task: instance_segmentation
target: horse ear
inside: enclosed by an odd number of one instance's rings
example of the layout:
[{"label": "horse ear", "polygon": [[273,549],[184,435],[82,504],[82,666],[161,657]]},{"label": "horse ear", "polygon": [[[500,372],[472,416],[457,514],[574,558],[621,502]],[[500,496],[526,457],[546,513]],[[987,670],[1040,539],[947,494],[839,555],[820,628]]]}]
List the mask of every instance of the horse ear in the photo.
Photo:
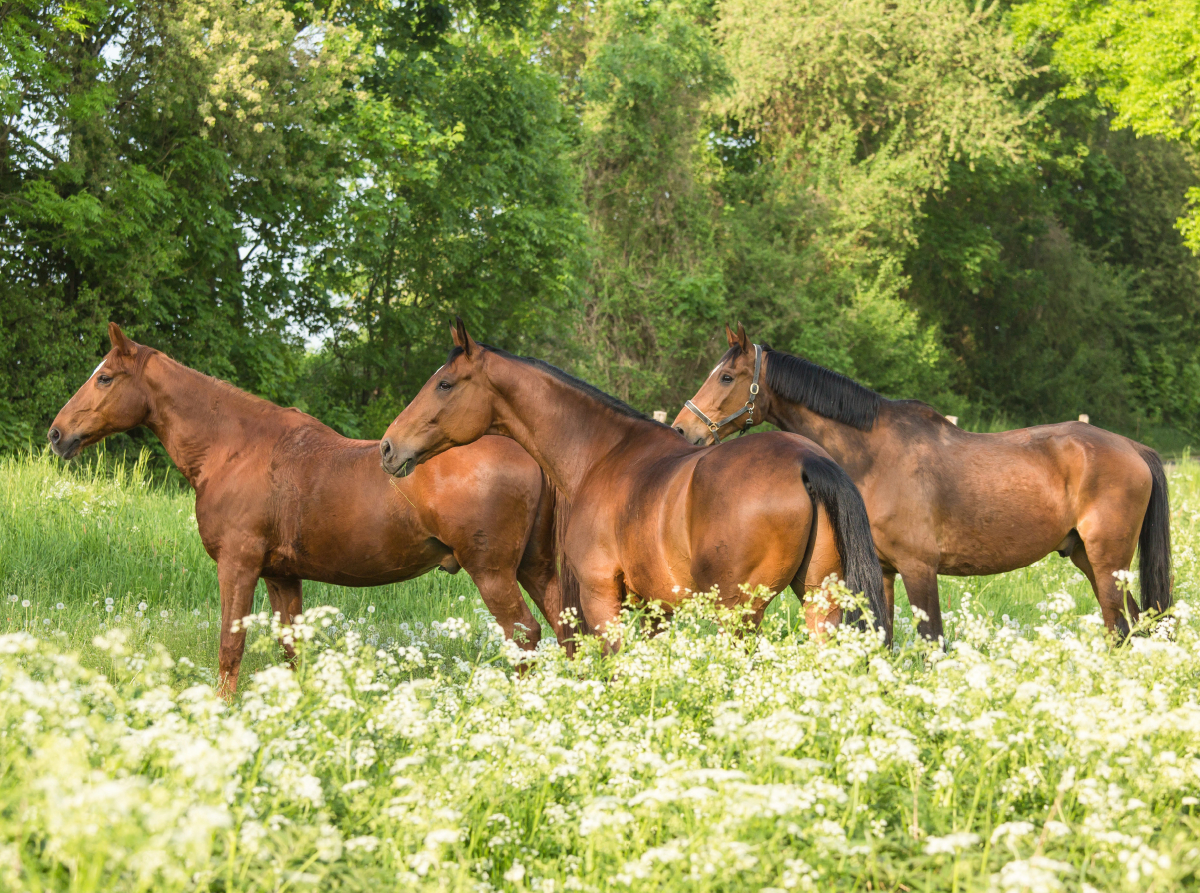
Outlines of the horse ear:
[{"label": "horse ear", "polygon": [[136,350],[135,344],[129,339],[115,322],[110,322],[108,326],[108,332],[112,346],[119,354],[130,356],[134,354]]},{"label": "horse ear", "polygon": [[744,352],[749,352],[752,345],[751,345],[743,327],[741,323],[738,323],[737,339],[739,345]]},{"label": "horse ear", "polygon": [[739,345],[737,336],[727,323],[725,326],[725,330],[729,347],[732,348]]},{"label": "horse ear", "polygon": [[461,317],[456,317],[456,321],[455,325],[452,329],[452,335],[455,346],[459,347],[467,357],[470,357],[476,352],[477,344],[467,331],[464,323]]}]

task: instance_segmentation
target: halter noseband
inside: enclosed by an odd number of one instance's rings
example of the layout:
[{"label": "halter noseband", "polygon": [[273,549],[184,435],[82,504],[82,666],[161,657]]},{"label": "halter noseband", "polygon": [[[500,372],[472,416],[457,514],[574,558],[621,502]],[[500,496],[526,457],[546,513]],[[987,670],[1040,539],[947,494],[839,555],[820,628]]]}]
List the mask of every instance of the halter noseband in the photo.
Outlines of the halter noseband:
[{"label": "halter noseband", "polygon": [[718,432],[722,428],[746,414],[750,415],[743,431],[754,425],[754,411],[756,398],[760,390],[759,384],[763,349],[758,343],[754,344],[755,354],[754,377],[750,389],[750,396],[743,407],[719,421],[713,421],[690,400],[685,402],[685,407],[697,416],[708,428],[716,443],[721,443],[721,438]]}]

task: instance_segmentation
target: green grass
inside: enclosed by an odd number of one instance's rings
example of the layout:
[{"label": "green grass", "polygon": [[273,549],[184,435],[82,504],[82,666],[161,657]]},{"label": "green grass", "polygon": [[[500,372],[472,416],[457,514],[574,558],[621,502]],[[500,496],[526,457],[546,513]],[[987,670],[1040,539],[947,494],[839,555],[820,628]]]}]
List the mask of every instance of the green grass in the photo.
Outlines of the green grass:
[{"label": "green grass", "polygon": [[241,697],[227,704],[213,690],[217,614],[216,576],[193,527],[190,495],[147,479],[142,469],[90,463],[68,466],[41,454],[0,463],[0,890],[139,893],[415,889],[477,893],[821,891],[1166,891],[1200,889],[1200,611],[1197,606],[1200,475],[1192,464],[1172,470],[1176,615],[1116,648],[1106,638],[1091,594],[1072,566],[1056,557],[994,579],[942,579],[948,649],[914,641],[907,623],[890,653],[871,635],[843,628],[821,643],[804,634],[794,597],[778,599],[758,636],[729,635],[701,597],[654,637],[631,616],[621,652],[605,657],[592,639],[573,662],[547,646],[522,673],[510,666],[467,578],[438,575],[370,591],[311,586],[295,672],[279,666],[274,631],[255,623]]},{"label": "green grass", "polygon": [[[215,673],[220,612],[216,565],[205,552],[196,529],[193,492],[148,477],[144,465],[108,465],[101,454],[68,464],[47,453],[0,459],[0,632],[24,630],[57,640],[65,649],[81,652],[85,662],[99,658],[92,646],[93,637],[118,625],[133,632],[135,645],[153,641]],[[467,573],[434,572],[404,583],[359,590],[304,581],[304,605],[333,605],[375,640],[405,639],[404,627],[457,617],[471,618],[484,607]],[[250,653],[242,673],[252,673],[275,661],[277,654]],[[260,581],[255,594],[255,611],[270,610],[264,584]]]},{"label": "green grass", "polygon": [[[0,631],[30,630],[92,660],[94,635],[118,625],[131,631],[137,644],[154,641],[215,673],[220,602],[215,563],[205,553],[196,530],[193,492],[147,474],[145,462],[132,465],[106,462],[102,452],[67,464],[45,451],[0,460]],[[305,606],[330,605],[361,627],[372,642],[407,641],[414,629],[453,617],[473,620],[486,610],[468,574],[436,571],[406,583],[357,590],[305,581]],[[1053,554],[1030,568],[984,578],[939,577],[942,607],[949,620],[967,592],[987,615],[1027,628],[1041,621],[1046,593],[1068,591],[1081,614],[1097,610],[1089,584],[1069,561]],[[1176,543],[1196,542],[1196,508],[1200,508],[1200,465],[1186,463],[1173,470],[1171,479]],[[794,595],[777,598],[770,609],[790,629],[799,625],[802,615]],[[901,635],[911,635],[910,611],[901,580],[897,581],[897,612]],[[249,653],[242,673],[250,674],[274,662],[279,654]],[[256,590],[255,611],[269,610],[264,583]],[[446,652],[464,658],[471,650],[466,643],[455,641]],[[543,636],[552,635],[543,621]]]}]

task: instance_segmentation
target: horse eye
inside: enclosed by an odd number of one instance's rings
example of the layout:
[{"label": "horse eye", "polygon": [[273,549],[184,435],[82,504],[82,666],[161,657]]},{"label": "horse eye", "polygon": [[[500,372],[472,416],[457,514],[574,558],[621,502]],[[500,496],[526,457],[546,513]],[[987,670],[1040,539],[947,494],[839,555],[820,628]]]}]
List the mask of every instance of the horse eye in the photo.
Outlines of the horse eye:
[{"label": "horse eye", "polygon": [[722,375],[721,379],[722,383],[728,384],[733,382],[733,377],[727,373]]},{"label": "horse eye", "polygon": [[439,382],[437,388],[441,391],[446,391],[450,390],[452,386],[451,383],[445,380]]},{"label": "horse eye", "polygon": [[112,382],[112,377],[106,374],[102,374],[96,377],[99,384],[108,384]]}]

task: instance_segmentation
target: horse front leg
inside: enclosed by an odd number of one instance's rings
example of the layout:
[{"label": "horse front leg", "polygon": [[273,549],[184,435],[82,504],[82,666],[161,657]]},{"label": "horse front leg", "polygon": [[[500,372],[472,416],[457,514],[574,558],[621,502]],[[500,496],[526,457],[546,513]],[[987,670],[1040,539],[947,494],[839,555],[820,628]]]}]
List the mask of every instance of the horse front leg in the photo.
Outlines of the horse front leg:
[{"label": "horse front leg", "polygon": [[246,632],[245,628],[233,629],[234,623],[249,615],[252,610],[254,592],[259,576],[261,562],[222,556],[218,561],[218,575],[221,603],[221,624],[218,663],[218,693],[227,700],[232,698],[237,689],[238,677],[245,647]]},{"label": "horse front leg", "polygon": [[604,644],[605,653],[612,654],[620,649],[622,642],[619,636],[609,634],[608,627],[618,620],[627,592],[622,573],[618,572],[601,575],[579,574],[581,612],[589,630],[593,633],[600,636]]},{"label": "horse front leg", "polygon": [[571,655],[575,649],[570,630],[565,630],[562,622],[563,598],[560,581],[552,561],[535,563],[523,562],[516,573],[518,580],[549,624],[559,644]]}]

